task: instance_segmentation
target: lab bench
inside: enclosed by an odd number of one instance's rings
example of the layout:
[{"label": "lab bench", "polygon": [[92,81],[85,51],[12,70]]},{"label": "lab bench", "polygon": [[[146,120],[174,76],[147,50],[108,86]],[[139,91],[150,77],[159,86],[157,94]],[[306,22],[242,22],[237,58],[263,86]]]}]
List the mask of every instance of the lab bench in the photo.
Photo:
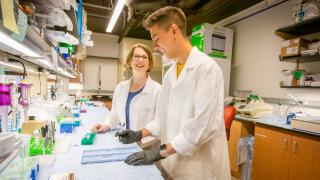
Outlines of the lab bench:
[{"label": "lab bench", "polygon": [[232,124],[230,134],[230,138],[228,143],[229,149],[230,165],[232,174],[237,177],[241,177],[241,166],[238,166],[237,161],[238,153],[237,155],[238,141],[243,137],[254,136],[254,144],[252,168],[251,176],[253,180],[258,179],[288,179],[292,180],[299,179],[318,179],[320,176],[319,166],[320,168],[320,157],[318,154],[320,151],[320,136],[319,134],[293,129],[282,121],[276,121],[269,119],[256,119],[248,118],[237,115]]},{"label": "lab bench", "polygon": [[[122,161],[118,161],[102,163],[88,164],[81,164],[82,156],[84,150],[130,147],[135,147],[141,150],[139,146],[135,143],[127,145],[121,144],[114,135],[115,131],[111,131],[106,133],[96,134],[94,145],[81,145],[81,140],[94,124],[103,123],[109,112],[105,107],[88,107],[87,112],[80,116],[82,124],[80,127],[76,128],[74,133],[70,134],[58,134],[57,139],[57,144],[61,143],[62,144],[69,144],[71,149],[66,153],[62,153],[56,152],[55,154],[48,156],[44,156],[49,160],[45,160],[47,164],[40,166],[39,179],[42,180],[47,180],[50,175],[64,173],[75,173],[76,179],[81,180],[90,179],[94,180],[115,179],[163,179],[160,172],[155,165],[137,166],[132,166],[128,165]],[[53,162],[51,158],[55,159]]]}]

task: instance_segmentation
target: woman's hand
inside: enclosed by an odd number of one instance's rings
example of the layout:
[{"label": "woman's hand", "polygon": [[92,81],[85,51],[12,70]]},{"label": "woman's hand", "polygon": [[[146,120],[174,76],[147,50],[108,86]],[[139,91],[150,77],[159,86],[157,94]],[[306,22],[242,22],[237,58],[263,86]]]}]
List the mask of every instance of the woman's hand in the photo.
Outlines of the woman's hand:
[{"label": "woman's hand", "polygon": [[103,133],[109,131],[111,129],[108,125],[98,124],[96,125],[95,126],[91,128],[91,132],[94,133]]}]

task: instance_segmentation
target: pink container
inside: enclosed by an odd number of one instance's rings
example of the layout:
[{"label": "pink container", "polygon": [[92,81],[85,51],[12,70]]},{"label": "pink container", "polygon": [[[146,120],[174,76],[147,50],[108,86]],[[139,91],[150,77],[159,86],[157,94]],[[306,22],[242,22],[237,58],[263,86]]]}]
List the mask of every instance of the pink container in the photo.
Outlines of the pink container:
[{"label": "pink container", "polygon": [[28,106],[29,101],[28,96],[29,98],[29,93],[30,85],[28,84],[23,83],[19,83],[19,86],[21,90],[21,96],[18,101],[18,103],[24,107]]},{"label": "pink container", "polygon": [[0,83],[0,106],[11,106],[11,88],[13,84],[12,83],[8,84],[6,84]]}]

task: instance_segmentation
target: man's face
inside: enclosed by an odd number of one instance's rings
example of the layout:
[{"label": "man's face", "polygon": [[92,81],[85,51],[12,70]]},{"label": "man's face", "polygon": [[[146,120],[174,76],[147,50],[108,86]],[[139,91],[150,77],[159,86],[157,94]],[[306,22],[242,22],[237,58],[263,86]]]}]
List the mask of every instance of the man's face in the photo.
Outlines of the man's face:
[{"label": "man's face", "polygon": [[156,24],[157,25],[154,25],[149,29],[153,43],[154,49],[159,51],[163,54],[167,56],[169,58],[175,58],[175,52],[177,47],[175,47],[175,35],[172,31],[170,27],[168,31],[166,31],[160,27]]}]

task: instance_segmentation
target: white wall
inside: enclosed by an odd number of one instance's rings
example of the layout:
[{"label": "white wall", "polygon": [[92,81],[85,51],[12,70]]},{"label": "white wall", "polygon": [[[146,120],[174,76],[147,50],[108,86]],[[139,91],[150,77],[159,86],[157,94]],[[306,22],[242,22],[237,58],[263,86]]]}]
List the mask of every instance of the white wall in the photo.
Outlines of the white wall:
[{"label": "white wall", "polygon": [[[320,101],[320,90],[302,89],[282,89],[278,86],[281,79],[281,70],[286,69],[295,70],[295,63],[280,62],[278,57],[280,53],[281,44],[283,40],[279,37],[275,35],[275,30],[281,26],[285,26],[292,23],[291,6],[291,0],[282,4],[250,17],[237,23],[232,25],[229,28],[235,29],[234,42],[234,49],[231,74],[231,85],[230,94],[233,95],[234,90],[251,90],[263,97],[288,98],[287,92],[291,93],[297,97],[306,100]],[[320,73],[320,62],[314,62],[306,64],[302,64],[299,69],[305,69],[309,72],[316,72]]]},{"label": "white wall", "polygon": [[103,57],[118,58],[119,56],[119,46],[118,41],[119,37],[115,35],[104,34],[100,33],[93,33],[91,36],[91,38],[94,42],[94,46],[92,47],[88,47],[88,56],[96,56]]}]

